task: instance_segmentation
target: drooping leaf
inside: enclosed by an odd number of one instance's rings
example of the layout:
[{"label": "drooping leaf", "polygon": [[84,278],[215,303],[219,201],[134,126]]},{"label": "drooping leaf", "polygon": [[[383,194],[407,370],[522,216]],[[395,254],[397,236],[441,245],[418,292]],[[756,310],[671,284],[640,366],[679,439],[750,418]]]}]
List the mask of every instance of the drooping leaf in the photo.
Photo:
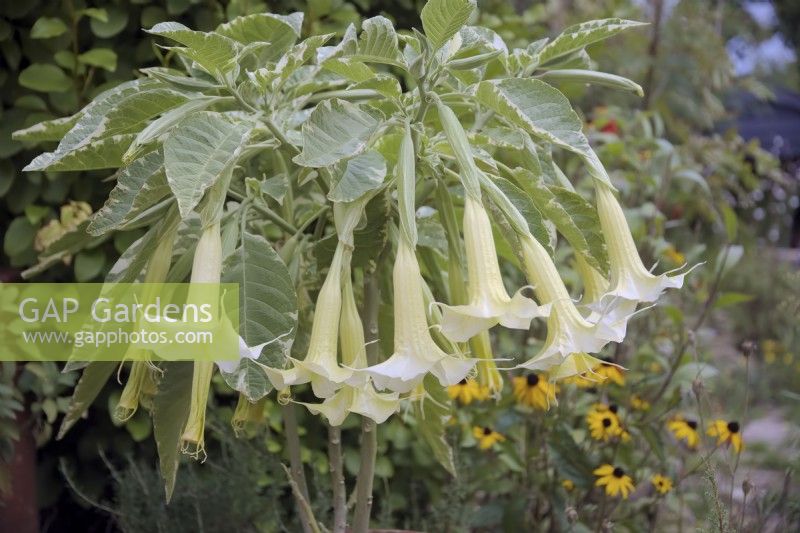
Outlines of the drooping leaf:
[{"label": "drooping leaf", "polygon": [[336,185],[327,196],[330,200],[336,202],[350,202],[360,197],[364,194],[381,186],[386,175],[386,161],[378,152],[368,151],[347,161],[343,174]]},{"label": "drooping leaf", "polygon": [[558,36],[546,45],[540,52],[538,58],[541,65],[582,49],[591,44],[610,37],[627,29],[647,25],[640,22],[615,18],[610,18],[585,22],[568,27]]},{"label": "drooping leaf", "polygon": [[65,417],[62,421],[56,439],[60,440],[83,415],[96,398],[116,368],[118,363],[114,361],[93,361],[84,368],[71,398]]},{"label": "drooping leaf", "polygon": [[302,127],[303,143],[303,152],[293,159],[299,165],[310,167],[321,167],[331,165],[343,159],[357,155],[366,150],[369,139],[379,127],[379,121],[360,106],[338,99],[330,99],[322,102],[316,107]]},{"label": "drooping leaf", "polygon": [[[53,168],[65,157],[94,141],[115,137],[119,141],[122,134],[135,133],[144,128],[150,119],[188,100],[185,94],[159,86],[157,81],[144,79],[124,83],[99,95],[95,100],[84,108],[78,121],[63,138],[54,152],[40,154],[24,170],[70,170],[66,168]],[[99,158],[84,155],[80,158],[89,161]],[[121,142],[112,142],[111,145],[118,146]],[[112,159],[106,155],[105,160]],[[109,168],[99,166],[93,168]]]},{"label": "drooping leaf", "polygon": [[38,142],[53,141],[60,141],[68,131],[71,130],[80,118],[81,114],[79,113],[74,115],[40,122],[27,128],[15,131],[12,135],[12,139],[16,141]]},{"label": "drooping leaf", "polygon": [[135,138],[135,134],[121,134],[90,141],[63,154],[50,158],[45,157],[55,154],[55,152],[41,154],[22,170],[26,171],[46,169],[52,171],[80,171],[117,168],[123,164],[123,156]]},{"label": "drooping leaf", "polygon": [[177,49],[187,57],[194,61],[213,76],[223,73],[223,74],[234,68],[237,49],[236,41],[218,33],[210,32],[193,31],[182,24],[175,22],[162,22],[147,30],[150,34],[162,36],[183,44],[186,47]]},{"label": "drooping leaf", "polygon": [[164,164],[168,182],[177,200],[181,215],[185,218],[199,203],[206,189],[213,185],[223,174],[230,171],[239,157],[249,135],[251,127],[247,122],[234,122],[221,113],[202,112],[190,115],[177,126],[164,144]]},{"label": "drooping leaf", "polygon": [[522,190],[512,183],[503,178],[493,176],[492,180],[498,187],[509,199],[528,223],[528,228],[531,233],[542,246],[552,254],[552,250],[550,244],[550,236],[541,213],[534,204],[530,197]]},{"label": "drooping leaf", "polygon": [[439,49],[465,25],[476,6],[475,0],[429,0],[423,8],[421,14],[422,23],[425,34],[435,49]]},{"label": "drooping leaf", "polygon": [[482,81],[478,86],[477,97],[481,103],[527,131],[533,136],[579,154],[587,164],[592,175],[613,188],[603,167],[582,131],[582,122],[571,106],[568,99],[559,91],[541,80],[529,78],[509,78],[501,80]]},{"label": "drooping leaf", "polygon": [[88,231],[91,235],[99,235],[115,229],[134,219],[138,215],[170,194],[170,189],[164,170],[164,160],[162,152],[158,150],[147,154],[127,166],[120,169],[116,175],[117,183],[102,208],[92,215]]},{"label": "drooping leaf", "polygon": [[[227,257],[223,266],[223,283],[239,283],[239,311],[240,333],[249,346],[275,341],[264,348],[260,360],[273,366],[290,353],[298,316],[295,288],[286,266],[267,240],[260,236],[244,232],[241,245]],[[249,360],[242,360],[236,371],[230,374],[223,372],[223,377],[231,387],[247,396],[250,401],[255,401],[266,395],[272,388],[263,370]]]},{"label": "drooping leaf", "polygon": [[166,501],[170,501],[174,490],[180,457],[180,438],[189,415],[192,384],[193,364],[189,362],[167,362],[162,365],[163,372],[157,385],[157,393],[153,401],[153,431],[158,453],[161,476],[164,482]]}]

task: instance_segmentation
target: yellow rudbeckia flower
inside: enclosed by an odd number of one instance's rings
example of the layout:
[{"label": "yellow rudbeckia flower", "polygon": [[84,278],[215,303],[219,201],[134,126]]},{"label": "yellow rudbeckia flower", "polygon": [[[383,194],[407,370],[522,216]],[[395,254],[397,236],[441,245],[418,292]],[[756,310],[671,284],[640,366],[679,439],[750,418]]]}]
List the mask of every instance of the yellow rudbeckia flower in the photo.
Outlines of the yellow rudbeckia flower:
[{"label": "yellow rudbeckia flower", "polygon": [[482,401],[488,399],[489,395],[489,391],[488,387],[482,386],[474,379],[470,378],[465,378],[458,383],[448,387],[447,391],[450,398],[457,401],[463,405],[468,405],[474,401]]},{"label": "yellow rudbeckia flower", "polygon": [[673,486],[672,480],[664,475],[658,474],[654,474],[651,478],[651,483],[658,493],[662,494],[666,494],[672,490]]},{"label": "yellow rudbeckia flower", "polygon": [[685,419],[682,417],[678,416],[669,421],[667,424],[668,429],[672,432],[676,439],[684,441],[687,446],[691,449],[695,449],[699,442],[699,435],[697,430],[698,426],[697,421],[690,419]]},{"label": "yellow rudbeckia flower", "polygon": [[487,450],[493,447],[495,443],[503,442],[506,440],[504,436],[488,427],[475,426],[473,429],[473,436],[477,439],[479,448],[482,450]]},{"label": "yellow rudbeckia flower", "polygon": [[615,497],[621,494],[623,499],[627,499],[629,495],[635,488],[632,478],[620,467],[616,467],[610,464],[605,464],[594,470],[594,475],[598,478],[594,484],[599,487],[605,487],[605,492],[608,496]]},{"label": "yellow rudbeckia flower", "polygon": [[743,446],[743,442],[740,430],[741,430],[739,423],[735,421],[728,422],[724,420],[718,419],[713,422],[707,432],[708,436],[717,437],[717,445],[727,444],[732,445],[736,453],[740,452]]},{"label": "yellow rudbeckia flower", "polygon": [[531,372],[524,375],[513,378],[513,393],[516,400],[519,404],[530,406],[543,411],[548,410],[551,404],[555,402],[555,396],[558,391],[558,387],[553,383],[549,383],[546,375]]}]

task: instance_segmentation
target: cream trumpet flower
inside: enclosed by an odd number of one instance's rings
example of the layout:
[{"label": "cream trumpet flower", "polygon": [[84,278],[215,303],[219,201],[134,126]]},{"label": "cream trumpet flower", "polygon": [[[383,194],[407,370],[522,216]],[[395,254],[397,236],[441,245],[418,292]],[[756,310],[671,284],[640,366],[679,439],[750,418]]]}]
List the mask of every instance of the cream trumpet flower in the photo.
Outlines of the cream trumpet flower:
[{"label": "cream trumpet flower", "polygon": [[610,289],[602,300],[617,297],[637,302],[655,302],[664,290],[671,288],[681,288],[687,272],[673,275],[669,273],[654,275],[646,269],[639,255],[621,206],[608,186],[595,180],[595,187],[598,213],[603,233],[608,247],[611,272]]},{"label": "cream trumpet flower", "polygon": [[622,342],[626,335],[628,321],[636,312],[637,302],[620,297],[604,298],[608,292],[609,284],[608,280],[584,258],[579,252],[576,256],[577,267],[584,284],[584,294],[581,300],[581,308],[585,310],[584,315],[588,322],[595,323],[604,336],[615,342]]},{"label": "cream trumpet flower", "polygon": [[[307,407],[312,414],[323,414],[331,426],[340,426],[350,412],[370,418],[378,424],[385,422],[398,408],[399,400],[397,393],[378,393],[365,373],[355,372],[348,383],[320,404],[314,404],[298,402]],[[345,272],[339,339],[343,366],[357,370],[367,366],[367,360],[363,324],[357,310],[349,269]]]},{"label": "cream trumpet flower", "polygon": [[489,329],[498,323],[506,327],[518,329],[528,329],[533,318],[545,316],[547,312],[530,298],[523,296],[520,291],[510,298],[502,281],[490,220],[481,202],[467,195],[465,200],[464,221],[464,238],[467,260],[468,282],[468,304],[452,306],[441,304],[443,315],[441,327],[445,336],[456,342],[465,342],[482,331]]},{"label": "cream trumpet flower", "polygon": [[465,377],[475,363],[475,359],[462,359],[447,353],[436,344],[430,334],[426,313],[424,294],[424,283],[413,247],[407,240],[401,237],[398,243],[398,249],[393,271],[394,299],[394,354],[384,361],[376,365],[368,367],[363,371],[371,376],[378,389],[389,389],[395,392],[407,393],[423,380],[427,372],[433,373],[443,386],[453,385]]},{"label": "cream trumpet flower", "polygon": [[302,360],[291,359],[294,368],[280,369],[264,367],[264,371],[275,388],[281,391],[289,386],[311,382],[313,393],[319,398],[329,398],[353,375],[351,370],[339,366],[337,358],[339,325],[342,302],[341,283],[343,262],[348,254],[345,243],[339,242],[328,273],[318,296],[316,303],[309,345],[306,357]]},{"label": "cream trumpet flower", "polygon": [[[529,280],[535,286],[535,291],[541,302],[552,305],[547,324],[547,334],[544,346],[537,355],[516,367],[547,372],[553,377],[565,377],[581,373],[578,368],[594,365],[594,359],[586,353],[595,353],[604,347],[610,340],[597,325],[590,322],[583,318],[573,302],[549,254],[531,234],[520,235],[521,248],[525,270]],[[574,365],[576,357],[586,364]]]}]

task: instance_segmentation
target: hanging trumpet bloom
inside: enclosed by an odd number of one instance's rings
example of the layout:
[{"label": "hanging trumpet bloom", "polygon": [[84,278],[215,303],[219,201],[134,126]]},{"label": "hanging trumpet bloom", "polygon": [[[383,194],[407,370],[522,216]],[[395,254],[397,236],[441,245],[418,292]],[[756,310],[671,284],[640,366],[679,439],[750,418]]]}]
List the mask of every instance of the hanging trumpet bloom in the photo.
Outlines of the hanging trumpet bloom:
[{"label": "hanging trumpet bloom", "polygon": [[[181,450],[195,458],[205,456],[204,445],[204,429],[206,410],[210,386],[214,368],[214,363],[210,361],[194,361],[189,415],[181,437]],[[205,228],[198,242],[195,252],[191,277],[191,283],[220,283],[222,259],[222,248],[219,221]]]},{"label": "hanging trumpet bloom", "polygon": [[494,360],[492,348],[488,332],[484,330],[470,340],[470,346],[473,354],[477,357],[478,361],[476,366],[477,372],[477,381],[482,391],[486,391],[487,395],[499,399],[503,388],[503,379]]},{"label": "hanging trumpet bloom", "polygon": [[336,250],[330,268],[317,299],[308,350],[304,360],[291,359],[295,367],[288,369],[263,368],[275,388],[281,390],[292,385],[297,385],[310,382],[314,393],[319,398],[330,398],[353,375],[353,371],[342,367],[337,363],[339,326],[342,301],[341,284],[343,264],[346,256],[345,245],[340,242]]},{"label": "hanging trumpet bloom", "polygon": [[402,238],[398,241],[398,249],[393,272],[393,283],[395,288],[394,307],[394,354],[383,362],[365,369],[379,389],[387,389],[401,393],[408,392],[424,379],[426,372],[432,372],[443,386],[453,385],[464,379],[475,363],[474,359],[462,359],[446,353],[432,340],[425,311],[423,280],[412,245]]},{"label": "hanging trumpet bloom", "polygon": [[475,335],[492,327],[498,323],[506,327],[517,329],[529,329],[532,319],[547,314],[531,299],[518,292],[510,298],[503,283],[500,270],[490,221],[487,213],[481,202],[466,195],[463,224],[468,276],[468,304],[452,306],[442,305],[443,314],[442,331],[448,338],[456,342],[465,342]]},{"label": "hanging trumpet bloom", "polygon": [[655,302],[664,290],[671,288],[681,288],[687,272],[671,275],[667,273],[656,276],[647,270],[641,260],[622,209],[613,192],[608,186],[595,180],[595,186],[598,214],[605,239],[608,247],[611,272],[610,289],[604,299],[618,297],[637,302]]},{"label": "hanging trumpet bloom", "polygon": [[518,367],[549,373],[551,379],[560,379],[589,372],[600,364],[600,360],[588,355],[599,351],[611,340],[595,325],[583,318],[574,304],[551,258],[539,242],[531,234],[520,236],[521,248],[525,270],[529,280],[534,286],[539,300],[546,305],[551,305],[547,326],[547,334],[544,346],[538,354]]},{"label": "hanging trumpet bloom", "polygon": [[[398,393],[378,393],[363,372],[353,372],[347,383],[332,396],[319,404],[301,403],[313,414],[323,414],[331,426],[340,426],[350,412],[370,418],[378,424],[385,422],[397,409],[399,405]],[[363,324],[357,310],[349,269],[345,267],[345,273],[342,294],[342,304],[339,339],[342,357],[342,363],[344,367],[357,370],[367,366],[367,360]]]}]

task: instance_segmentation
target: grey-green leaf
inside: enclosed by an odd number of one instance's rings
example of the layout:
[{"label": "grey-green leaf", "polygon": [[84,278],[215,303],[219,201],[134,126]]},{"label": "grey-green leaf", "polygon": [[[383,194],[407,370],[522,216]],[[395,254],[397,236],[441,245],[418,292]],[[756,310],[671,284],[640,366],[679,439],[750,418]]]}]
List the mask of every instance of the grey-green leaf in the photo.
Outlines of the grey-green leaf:
[{"label": "grey-green leaf", "polygon": [[645,25],[645,23],[617,18],[604,19],[589,21],[568,27],[563,32],[544,47],[539,54],[538,58],[540,65],[579,50],[591,44],[610,37],[627,29]]},{"label": "grey-green leaf", "polygon": [[234,122],[221,113],[203,112],[191,115],[179,124],[164,143],[164,163],[168,182],[177,200],[181,215],[184,219],[199,203],[206,189],[213,185],[225,172],[230,172],[239,157],[249,135],[251,126],[244,122]]},{"label": "grey-green leaf", "polygon": [[187,47],[179,50],[185,55],[194,61],[215,77],[218,73],[224,73],[234,68],[237,49],[236,41],[218,33],[194,31],[177,22],[162,22],[149,29],[148,33],[165,37],[180,43]]},{"label": "grey-green leaf", "polygon": [[361,153],[366,149],[370,138],[379,126],[379,121],[360,106],[338,99],[324,100],[316,107],[302,127],[303,145],[302,153],[294,157],[294,162],[305,167],[321,167],[331,165],[341,160]]},{"label": "grey-green leaf", "polygon": [[16,141],[38,142],[53,141],[60,141],[68,131],[73,128],[82,115],[79,113],[74,115],[40,122],[27,128],[15,131],[12,135],[12,139]]},{"label": "grey-green leaf", "polygon": [[404,65],[398,44],[398,38],[394,27],[390,21],[382,16],[377,16],[365,20],[362,24],[362,31],[358,41],[357,52],[354,58],[359,61],[385,63],[403,67]]},{"label": "grey-green leaf", "polygon": [[246,45],[254,43],[270,43],[259,50],[258,54],[261,59],[268,61],[277,61],[297,40],[300,36],[303,18],[303,13],[298,12],[286,16],[267,13],[259,13],[237,18],[218,27],[215,32]]},{"label": "grey-green leaf", "polygon": [[[249,346],[275,341],[265,347],[259,359],[265,363],[281,362],[290,352],[296,328],[297,318],[297,300],[293,282],[286,266],[267,240],[260,236],[244,232],[241,244],[225,261],[223,268],[223,282],[240,284],[239,313],[240,333]],[[235,372],[222,375],[230,386],[246,395],[252,401],[256,401],[270,392],[271,386],[262,370],[248,360],[243,360]]]},{"label": "grey-green leaf", "polygon": [[113,361],[94,361],[85,367],[75,388],[66,414],[58,431],[57,440],[60,440],[83,415],[95,399],[117,367],[117,363]]},{"label": "grey-green leaf", "polygon": [[99,235],[118,228],[134,219],[143,212],[170,194],[170,188],[166,179],[163,154],[159,150],[147,154],[119,170],[116,175],[117,183],[102,208],[92,215],[88,231],[91,235]]},{"label": "grey-green leaf", "polygon": [[356,200],[364,194],[381,186],[386,175],[386,162],[382,155],[374,151],[368,151],[347,161],[344,172],[336,185],[327,196],[330,200],[336,202],[350,202]]},{"label": "grey-green leaf", "polygon": [[189,414],[192,384],[193,364],[186,362],[169,362],[162,365],[163,372],[157,386],[157,393],[153,401],[153,417],[154,435],[158,452],[160,469],[165,488],[166,502],[170,501],[174,489],[180,457],[180,438]]},{"label": "grey-green leaf", "polygon": [[425,34],[435,49],[439,49],[447,41],[452,37],[465,25],[476,6],[475,0],[429,0],[423,8],[421,14],[422,23]]}]

